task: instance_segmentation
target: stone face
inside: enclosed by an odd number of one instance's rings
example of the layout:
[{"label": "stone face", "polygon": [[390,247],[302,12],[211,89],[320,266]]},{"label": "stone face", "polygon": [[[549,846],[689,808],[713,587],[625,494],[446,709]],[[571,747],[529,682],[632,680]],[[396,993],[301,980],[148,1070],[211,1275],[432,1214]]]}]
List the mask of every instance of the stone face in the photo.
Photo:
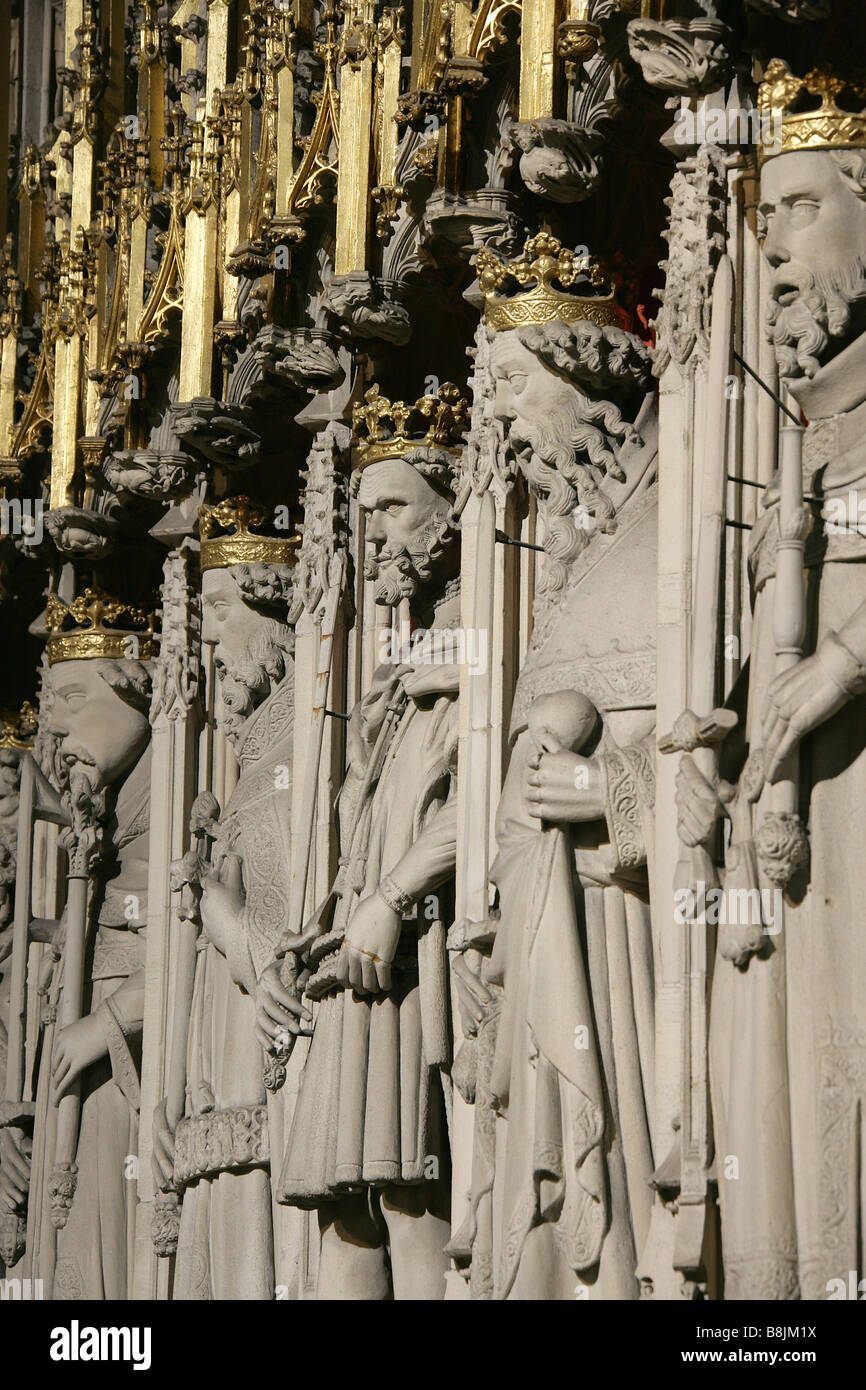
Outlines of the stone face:
[{"label": "stone face", "polygon": [[711,4],[411,3],[194,0],[171,6],[36,0],[0,14],[11,184],[0,195],[0,1276],[37,1281],[54,1301],[809,1300],[836,1298],[864,1279],[861,1154],[866,1032],[861,873],[866,764],[866,93],[854,64],[866,31],[845,0],[748,0],[741,13]]}]

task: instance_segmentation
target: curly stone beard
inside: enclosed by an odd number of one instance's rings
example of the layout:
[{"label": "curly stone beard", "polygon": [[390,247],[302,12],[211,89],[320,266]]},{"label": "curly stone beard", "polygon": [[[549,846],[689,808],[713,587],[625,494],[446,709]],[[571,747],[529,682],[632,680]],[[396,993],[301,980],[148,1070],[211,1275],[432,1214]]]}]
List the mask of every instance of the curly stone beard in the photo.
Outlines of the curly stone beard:
[{"label": "curly stone beard", "polygon": [[456,534],[449,517],[443,516],[430,523],[420,532],[416,541],[407,545],[387,544],[364,562],[364,576],[373,582],[375,603],[395,606],[403,599],[411,599],[429,584],[442,560],[453,544]]},{"label": "curly stone beard", "polygon": [[866,299],[866,260],[857,256],[840,269],[819,275],[800,262],[786,262],[783,268],[784,284],[780,289],[783,294],[793,283],[799,292],[796,299],[788,305],[781,304],[774,290],[767,306],[766,315],[768,337],[774,346],[781,376],[789,380],[813,378],[826,359],[826,352],[831,339],[844,339],[850,326],[854,307]]},{"label": "curly stone beard", "polygon": [[588,531],[577,529],[574,516],[576,506],[583,506],[599,530],[613,530],[614,505],[600,486],[607,475],[621,481],[625,478],[609,441],[640,442],[636,429],[624,420],[618,407],[611,401],[592,401],[575,388],[568,403],[551,408],[543,425],[519,416],[510,423],[509,440],[519,459],[521,470],[543,505],[545,524],[544,547],[550,558],[545,577],[539,586],[539,593],[560,590],[566,584],[569,567],[589,539]]},{"label": "curly stone beard", "polygon": [[267,698],[273,688],[282,681],[286,673],[288,650],[288,629],[275,620],[270,620],[265,628],[252,638],[245,658],[236,662],[220,659],[215,663],[222,687],[223,701],[222,725],[227,735],[234,738],[255,709]]}]

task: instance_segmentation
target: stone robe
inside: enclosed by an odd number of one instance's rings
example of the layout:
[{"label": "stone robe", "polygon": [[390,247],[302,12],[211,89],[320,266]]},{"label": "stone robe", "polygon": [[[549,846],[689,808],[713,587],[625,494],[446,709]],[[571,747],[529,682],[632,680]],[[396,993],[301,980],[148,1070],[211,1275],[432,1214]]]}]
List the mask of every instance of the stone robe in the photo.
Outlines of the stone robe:
[{"label": "stone robe", "polygon": [[[52,1298],[61,1300],[126,1299],[131,1291],[137,1176],[137,1146],[140,1097],[140,1053],[142,1018],[126,1019],[111,999],[123,982],[144,969],[149,845],[150,755],[149,746],[118,793],[114,819],[105,829],[116,850],[117,866],[101,893],[96,932],[88,954],[86,1012],[98,1015],[105,1037],[108,1056],[89,1067],[82,1076],[79,1139],[76,1154],[79,1180],[65,1226],[56,1233],[43,1218],[33,1276],[44,1277]],[[45,1179],[51,1179],[58,1110],[48,1105],[44,1135]],[[50,1086],[50,1056],[42,1057],[38,1085],[40,1093]],[[51,1201],[45,1191],[41,1200],[44,1218]]]},{"label": "stone robe", "polygon": [[[307,997],[320,1000],[277,1196],[280,1202],[311,1207],[370,1185],[417,1183],[436,1176],[448,1181],[449,1157],[446,1120],[447,1070],[450,1060],[450,1011],[444,925],[450,920],[456,832],[456,803],[451,795],[457,743],[457,668],[443,667],[438,692],[406,701],[401,714],[382,734],[368,764],[350,769],[341,794],[340,814],[343,867],[335,888],[339,895],[332,928],[312,948],[314,973],[307,986]],[[438,910],[430,921],[422,909],[406,917],[394,965],[392,990],[370,997],[335,987],[335,959],[357,901],[370,895],[411,846],[423,839],[430,852],[437,895]]]},{"label": "stone robe", "polygon": [[188,1046],[186,1111],[175,1136],[175,1178],[183,1193],[174,1293],[175,1299],[273,1299],[275,1291],[275,1233],[270,1180],[270,1143],[272,1133],[278,1150],[282,1139],[283,1095],[268,1096],[263,1083],[263,1051],[254,1036],[257,977],[272,960],[286,924],[289,902],[291,785],[286,785],[285,769],[291,767],[294,708],[292,681],[286,680],[263,702],[237,751],[241,774],[220,822],[213,855],[214,866],[230,877],[233,855],[241,861],[245,906],[235,925],[226,957],[208,940],[206,921],[200,938]]},{"label": "stone robe", "polygon": [[[866,1204],[860,1159],[866,1140],[863,1117],[866,1094],[866,936],[863,929],[863,859],[866,812],[866,695],[860,694],[800,744],[800,813],[810,837],[810,865],[788,884],[782,932],[766,936],[760,950],[741,969],[719,956],[715,966],[711,1018],[712,1093],[720,1192],[726,1299],[824,1299],[831,1279],[866,1278]],[[829,633],[838,631],[866,599],[866,541],[856,525],[866,514],[866,403],[848,413],[814,422],[804,440],[804,488],[829,501],[838,497],[846,508],[849,529],[833,532],[816,519],[807,545],[809,628],[805,656]],[[777,507],[772,506],[754,527],[752,565],[756,592],[749,679],[747,736],[753,746],[761,746],[760,710],[775,670],[772,625]],[[769,799],[766,789],[754,815],[757,828]],[[738,1159],[736,1179],[724,1173],[729,1155]]]},{"label": "stone robe", "polygon": [[[653,1069],[653,955],[646,864],[651,855],[654,751],[648,735],[654,724],[655,681],[654,612],[657,512],[652,448],[637,462],[630,495],[618,505],[615,533],[596,533],[572,566],[566,589],[539,617],[515,694],[510,765],[497,816],[497,857],[490,872],[499,892],[501,914],[491,958],[482,972],[495,998],[478,1033],[475,1077],[476,1147],[469,1221],[452,1243],[456,1256],[470,1254],[472,1295],[483,1298],[637,1298],[636,1264],[649,1224]],[[601,767],[606,803],[606,821],[545,827],[525,810],[522,787],[523,767],[535,748],[526,724],[533,699],[565,688],[587,694],[602,714],[602,735],[594,755]]]}]

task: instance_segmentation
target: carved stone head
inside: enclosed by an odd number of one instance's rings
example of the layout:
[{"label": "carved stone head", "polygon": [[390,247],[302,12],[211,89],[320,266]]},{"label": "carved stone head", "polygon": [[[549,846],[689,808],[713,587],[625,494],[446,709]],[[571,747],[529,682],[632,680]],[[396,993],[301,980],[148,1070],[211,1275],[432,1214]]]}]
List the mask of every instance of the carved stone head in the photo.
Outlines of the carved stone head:
[{"label": "carved stone head", "polygon": [[357,498],[366,518],[365,539],[373,548],[365,564],[365,576],[373,582],[376,603],[396,606],[402,599],[432,601],[459,568],[455,529],[452,518],[453,496],[449,488],[454,459],[447,451],[426,447],[415,449],[403,457],[384,458],[372,463],[356,476]]},{"label": "carved stone head", "polygon": [[215,668],[222,686],[224,726],[230,737],[239,735],[253,713],[291,672],[295,635],[288,621],[292,592],[291,568],[285,565],[261,563],[207,569],[202,576],[202,641],[214,647]]},{"label": "carved stone head", "polygon": [[758,227],[764,238],[763,250],[771,269],[767,324],[781,373],[799,399],[799,382],[806,386],[835,357],[866,330],[866,149],[815,149],[784,153],[767,161],[762,169]]},{"label": "carved stone head", "polygon": [[586,319],[570,324],[557,321],[494,333],[490,343],[490,369],[495,387],[493,414],[503,425],[526,480],[543,501],[547,531],[544,544],[552,559],[547,584],[558,588],[568,566],[586,540],[574,520],[576,508],[603,527],[614,511],[601,486],[605,476],[623,478],[616,451],[624,444],[638,442],[633,422],[650,380],[649,356],[638,338],[615,325],[599,327]]},{"label": "carved stone head", "polygon": [[50,669],[49,732],[58,739],[58,758],[67,768],[72,766],[85,775],[94,791],[118,784],[138,761],[150,738],[149,710],[151,679],[147,665],[139,660],[82,659],[58,662]]}]

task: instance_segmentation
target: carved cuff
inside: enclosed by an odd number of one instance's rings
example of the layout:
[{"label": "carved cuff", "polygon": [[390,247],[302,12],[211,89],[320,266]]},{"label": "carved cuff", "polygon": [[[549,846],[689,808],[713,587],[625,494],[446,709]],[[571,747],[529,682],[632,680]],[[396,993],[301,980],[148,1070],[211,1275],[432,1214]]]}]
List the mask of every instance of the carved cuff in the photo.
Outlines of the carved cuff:
[{"label": "carved cuff", "polygon": [[402,917],[406,915],[415,902],[415,897],[403,891],[394,881],[391,877],[386,875],[380,880],[377,890],[378,894],[383,901],[394,910],[397,915]]},{"label": "carved cuff", "polygon": [[818,646],[816,656],[823,670],[849,698],[866,692],[866,669],[837,635],[831,632]]},{"label": "carved cuff", "polygon": [[641,820],[641,801],[636,773],[622,752],[618,750],[599,756],[599,762],[603,773],[605,816],[617,870],[638,867],[646,862],[646,848]]},{"label": "carved cuff", "polygon": [[94,1016],[98,1019],[105,1038],[112,1070],[113,1079],[132,1108],[137,1112],[140,1107],[140,1083],[136,1065],[131,1054],[128,1043],[130,1032],[120,1011],[109,996],[96,1008]]}]

